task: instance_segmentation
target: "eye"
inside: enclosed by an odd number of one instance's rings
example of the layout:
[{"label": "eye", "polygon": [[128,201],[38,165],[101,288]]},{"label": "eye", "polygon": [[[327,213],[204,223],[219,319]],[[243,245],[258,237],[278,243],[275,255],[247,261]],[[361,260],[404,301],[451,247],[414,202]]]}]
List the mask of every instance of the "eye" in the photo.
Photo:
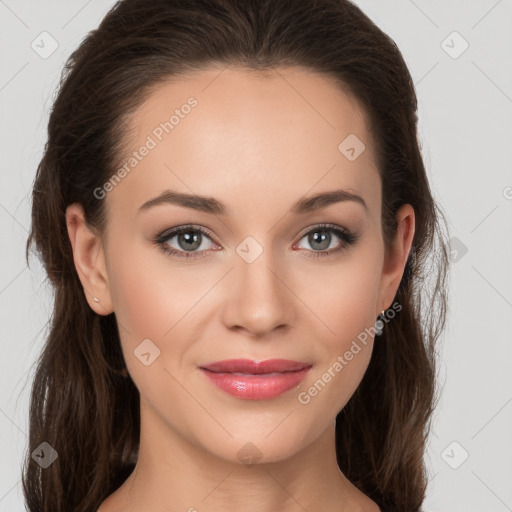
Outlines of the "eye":
[{"label": "eye", "polygon": [[[206,240],[212,241],[213,236],[209,231],[204,228],[192,225],[186,225],[165,231],[157,236],[152,242],[157,245],[167,254],[183,258],[198,258],[208,256],[208,244]],[[309,230],[302,236],[299,242],[307,238],[307,242],[312,248],[311,252],[313,257],[323,256],[327,256],[347,248],[355,243],[359,237],[359,235],[339,226],[328,224],[323,224]],[[338,238],[342,242],[331,248],[333,242]],[[174,245],[171,241],[176,238]],[[296,248],[297,244],[293,246]]]},{"label": "eye", "polygon": [[[154,242],[166,253],[175,256],[187,258],[191,257],[195,258],[207,256],[206,248],[208,244],[203,243],[205,238],[211,240],[211,235],[206,229],[190,225],[186,225],[166,231],[155,238]],[[177,248],[172,246],[169,241],[176,237],[175,245],[177,243]]]},{"label": "eye", "polygon": [[[312,257],[328,256],[332,254],[337,253],[347,248],[355,243],[360,236],[344,228],[335,225],[327,224],[323,224],[309,230],[300,240],[306,239],[307,243],[313,248]],[[341,244],[339,243],[332,248],[332,243],[337,238],[341,240]]]}]

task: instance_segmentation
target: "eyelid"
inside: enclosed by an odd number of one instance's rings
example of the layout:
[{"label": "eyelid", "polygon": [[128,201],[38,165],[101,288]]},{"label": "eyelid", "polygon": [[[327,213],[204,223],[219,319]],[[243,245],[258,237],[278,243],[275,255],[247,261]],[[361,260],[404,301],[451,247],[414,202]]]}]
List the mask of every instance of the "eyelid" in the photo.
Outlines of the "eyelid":
[{"label": "eyelid", "polygon": [[175,256],[178,258],[198,258],[207,256],[211,250],[195,251],[184,251],[169,247],[165,243],[168,239],[173,238],[183,232],[190,231],[196,231],[207,237],[217,246],[221,246],[222,245],[216,242],[215,237],[210,229],[203,226],[188,224],[177,226],[165,230],[156,236],[152,241],[156,245],[165,253],[171,256]]},{"label": "eyelid", "polygon": [[307,235],[312,232],[318,231],[322,231],[322,230],[331,232],[341,240],[342,244],[340,248],[321,251],[316,251],[308,250],[307,252],[312,253],[312,257],[330,256],[330,255],[341,252],[353,245],[358,241],[360,234],[352,231],[340,225],[329,223],[320,223],[306,228],[297,235],[298,241],[294,243],[294,247]]},{"label": "eyelid", "polygon": [[176,226],[172,228],[167,229],[162,232],[155,237],[156,240],[166,240],[172,236],[174,236],[188,230],[192,231],[196,231],[200,232],[204,234],[218,245],[221,245],[214,239],[216,238],[212,231],[208,228],[203,226],[192,224],[183,224],[185,225]]},{"label": "eyelid", "polygon": [[349,231],[342,227],[335,224],[327,223],[318,223],[320,224],[315,224],[306,228],[305,228],[296,235],[299,241],[306,235],[310,233],[311,231],[324,229],[326,230],[330,230]]}]

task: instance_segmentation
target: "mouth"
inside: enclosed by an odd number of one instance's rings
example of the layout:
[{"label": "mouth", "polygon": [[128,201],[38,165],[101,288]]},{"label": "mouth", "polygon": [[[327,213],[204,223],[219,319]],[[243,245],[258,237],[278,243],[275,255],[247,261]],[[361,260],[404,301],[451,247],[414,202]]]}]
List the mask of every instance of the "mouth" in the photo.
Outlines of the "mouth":
[{"label": "mouth", "polygon": [[243,359],[231,359],[210,363],[202,366],[199,368],[211,371],[215,373],[236,373],[241,374],[256,375],[278,373],[284,373],[298,371],[311,366],[311,363],[282,359],[274,359],[262,361]]},{"label": "mouth", "polygon": [[234,359],[211,363],[198,367],[211,383],[225,392],[238,398],[249,400],[264,400],[277,397],[298,386],[311,368],[313,364],[281,359],[261,361],[242,359]]}]

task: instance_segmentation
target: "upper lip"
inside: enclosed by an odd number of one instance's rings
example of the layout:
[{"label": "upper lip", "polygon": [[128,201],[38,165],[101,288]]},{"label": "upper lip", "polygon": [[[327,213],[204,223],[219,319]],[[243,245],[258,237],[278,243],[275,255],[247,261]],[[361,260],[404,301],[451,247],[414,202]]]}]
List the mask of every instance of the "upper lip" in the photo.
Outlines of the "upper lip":
[{"label": "upper lip", "polygon": [[235,372],[251,374],[264,374],[278,372],[288,372],[301,370],[312,365],[309,363],[283,359],[273,359],[261,361],[246,359],[230,359],[206,364],[201,366],[200,368],[219,373],[235,373]]}]

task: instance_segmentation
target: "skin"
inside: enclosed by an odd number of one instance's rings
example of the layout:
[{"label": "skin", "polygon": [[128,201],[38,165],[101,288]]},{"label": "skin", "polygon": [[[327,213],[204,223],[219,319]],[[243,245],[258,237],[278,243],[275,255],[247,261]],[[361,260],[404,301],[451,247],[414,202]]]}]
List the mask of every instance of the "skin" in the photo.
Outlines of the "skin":
[{"label": "skin", "polygon": [[[129,147],[138,150],[152,131],[193,95],[199,103],[105,198],[108,214],[107,228],[102,238],[86,225],[80,204],[69,205],[66,215],[76,268],[91,308],[99,315],[116,314],[126,366],[141,395],[141,434],[139,459],[134,473],[101,505],[100,512],[218,511],[291,512],[308,510],[377,512],[380,508],[347,480],[336,465],[334,420],[357,388],[367,368],[375,340],[370,336],[367,344],[306,406],[297,401],[299,392],[309,389],[364,330],[374,326],[378,313],[392,305],[414,237],[414,210],[406,204],[397,213],[398,229],[395,241],[385,250],[381,229],[381,183],[374,158],[374,148],[363,109],[327,77],[301,68],[279,68],[262,74],[239,68],[211,67],[184,78],[158,86],[130,119]],[[232,358],[266,359],[281,358],[309,362],[314,365],[299,387],[273,399],[250,401],[230,396],[211,384],[197,367],[204,363]],[[164,230],[185,224],[208,228],[216,239],[204,237],[197,252],[205,251],[206,258],[182,258],[166,254],[151,240]],[[167,189],[213,197],[227,206],[229,215],[216,215],[166,203],[138,213],[138,207]],[[326,250],[309,242],[307,234],[321,223],[331,223],[359,234],[359,239],[336,254],[315,258],[314,253]],[[301,216],[289,213],[297,199],[341,188],[363,197],[368,209],[353,201],[343,201]],[[353,162],[338,150],[338,144],[353,132],[367,147]],[[150,339],[160,350],[160,356],[146,367],[133,353],[143,339]],[[250,235],[264,250],[251,264],[238,255],[235,249]],[[261,455],[255,466],[248,466],[236,454],[250,441]],[[177,250],[187,251],[175,235],[166,242]],[[330,250],[346,243],[331,232]]]}]

